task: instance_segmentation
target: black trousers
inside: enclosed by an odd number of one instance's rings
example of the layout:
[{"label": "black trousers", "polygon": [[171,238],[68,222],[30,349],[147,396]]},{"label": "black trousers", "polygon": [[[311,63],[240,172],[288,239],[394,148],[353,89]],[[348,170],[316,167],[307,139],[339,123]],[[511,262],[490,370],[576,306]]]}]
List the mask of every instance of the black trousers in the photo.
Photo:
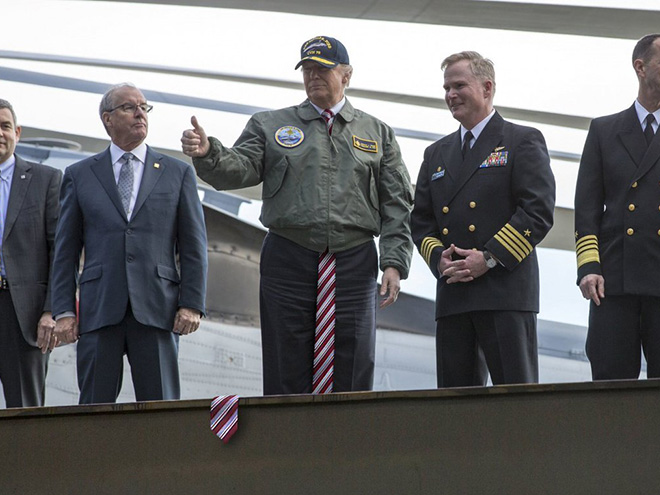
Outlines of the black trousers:
[{"label": "black trousers", "polygon": [[660,377],[660,298],[649,296],[623,295],[619,296],[607,296],[601,300],[601,305],[597,306],[592,302],[590,307],[589,324],[586,346],[586,352],[591,364],[593,380],[628,379],[638,379],[641,368],[641,353],[643,349],[647,362],[647,377],[652,378]]},{"label": "black trousers", "polygon": [[0,378],[4,391],[5,400],[7,407],[20,407],[43,406],[45,394],[45,383],[49,354],[42,354],[39,348],[29,345],[25,340],[21,331],[9,290],[0,289]]},{"label": "black trousers", "polygon": [[[311,393],[316,309],[318,254],[280,236],[269,233],[264,240],[261,256],[260,303],[263,362],[264,395]],[[375,351],[375,327],[377,252],[372,241],[336,254],[336,300],[334,379],[333,392],[371,390],[373,386]]]},{"label": "black trousers", "polygon": [[178,346],[179,336],[170,331],[144,325],[136,320],[129,304],[126,314],[120,323],[82,334],[77,344],[77,367],[80,392],[80,404],[105,403],[115,403],[121,390],[123,375],[123,357],[125,353],[128,357],[137,401],[160,400],[175,400],[180,398],[180,387],[178,363]]},{"label": "black trousers", "polygon": [[493,384],[538,383],[538,357],[536,323],[536,314],[531,312],[507,311],[475,311],[439,318],[437,322],[436,347],[438,387],[486,386],[489,371]]}]

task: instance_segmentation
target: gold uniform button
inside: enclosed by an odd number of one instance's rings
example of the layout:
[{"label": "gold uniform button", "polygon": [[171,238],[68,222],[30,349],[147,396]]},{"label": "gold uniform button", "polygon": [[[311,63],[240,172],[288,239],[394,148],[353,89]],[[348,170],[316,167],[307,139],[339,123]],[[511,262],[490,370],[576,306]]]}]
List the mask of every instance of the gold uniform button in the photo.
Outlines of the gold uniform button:
[{"label": "gold uniform button", "polygon": [[658,230],[657,234],[660,236],[660,230]]},{"label": "gold uniform button", "polygon": [[632,184],[632,188],[636,188],[638,186],[638,182],[637,181]]},{"label": "gold uniform button", "polygon": [[469,207],[472,209],[476,208],[477,205],[476,202],[472,201],[469,203]]},{"label": "gold uniform button", "polygon": [[470,232],[474,232],[476,229],[475,225],[469,225],[468,229],[469,229]]},{"label": "gold uniform button", "polygon": [[444,206],[442,209],[442,212],[446,214],[447,213],[449,212],[449,208],[448,206]]},{"label": "gold uniform button", "polygon": [[443,234],[444,235],[448,235],[449,231],[447,228],[443,228],[442,232]]},{"label": "gold uniform button", "polygon": [[626,232],[627,232],[627,235],[632,236],[634,233],[634,229],[630,228],[628,228]]},{"label": "gold uniform button", "polygon": [[635,205],[633,204],[629,204],[628,208],[631,212],[635,210]]}]

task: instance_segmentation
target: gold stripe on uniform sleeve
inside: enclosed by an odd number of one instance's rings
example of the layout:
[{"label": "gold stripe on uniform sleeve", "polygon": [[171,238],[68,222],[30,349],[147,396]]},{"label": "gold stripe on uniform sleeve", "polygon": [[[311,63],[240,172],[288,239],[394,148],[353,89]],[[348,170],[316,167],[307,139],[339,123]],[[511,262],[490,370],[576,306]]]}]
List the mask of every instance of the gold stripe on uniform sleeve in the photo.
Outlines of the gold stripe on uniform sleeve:
[{"label": "gold stripe on uniform sleeve", "polygon": [[576,255],[578,268],[590,262],[596,262],[600,263],[598,240],[597,236],[593,235],[587,235],[576,241]]},{"label": "gold stripe on uniform sleeve", "polygon": [[497,240],[520,262],[532,252],[533,247],[524,237],[524,236],[509,224],[507,224],[493,237]]},{"label": "gold stripe on uniform sleeve", "polygon": [[422,241],[420,251],[420,253],[429,267],[430,266],[431,258],[432,253],[435,248],[444,246],[440,240],[434,237],[425,237]]}]

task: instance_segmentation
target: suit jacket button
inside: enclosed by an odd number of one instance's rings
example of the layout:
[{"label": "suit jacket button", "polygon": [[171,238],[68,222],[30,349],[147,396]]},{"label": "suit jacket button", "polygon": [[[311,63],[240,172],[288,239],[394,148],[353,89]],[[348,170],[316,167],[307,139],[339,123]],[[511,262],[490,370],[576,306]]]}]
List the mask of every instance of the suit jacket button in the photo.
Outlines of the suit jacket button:
[{"label": "suit jacket button", "polygon": [[128,256],[127,259],[128,262],[130,263],[134,261],[134,257],[132,256]]},{"label": "suit jacket button", "polygon": [[634,233],[634,229],[630,228],[628,228],[626,232],[628,234],[626,235],[632,236]]},{"label": "suit jacket button", "polygon": [[638,186],[638,182],[636,180],[632,185],[632,186],[630,187],[635,188]]},{"label": "suit jacket button", "polygon": [[469,207],[472,209],[476,208],[477,205],[476,202],[472,201],[469,203]]},{"label": "suit jacket button", "polygon": [[474,232],[476,229],[475,225],[469,225],[468,229],[470,232]]},{"label": "suit jacket button", "polygon": [[628,208],[631,212],[635,210],[635,205],[633,204],[629,204]]},{"label": "suit jacket button", "polygon": [[447,213],[449,212],[449,208],[448,206],[444,206],[442,209],[442,212],[446,214]]},{"label": "suit jacket button", "polygon": [[442,233],[444,235],[448,235],[449,231],[448,228],[443,228]]}]

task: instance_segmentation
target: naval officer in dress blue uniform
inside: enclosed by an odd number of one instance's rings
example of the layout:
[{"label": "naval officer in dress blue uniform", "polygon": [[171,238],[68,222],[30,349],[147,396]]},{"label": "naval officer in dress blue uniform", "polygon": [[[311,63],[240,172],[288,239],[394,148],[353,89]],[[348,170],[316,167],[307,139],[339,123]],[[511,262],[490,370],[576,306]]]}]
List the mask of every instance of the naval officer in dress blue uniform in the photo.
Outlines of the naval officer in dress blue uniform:
[{"label": "naval officer in dress blue uniform", "polygon": [[495,75],[492,63],[475,52],[460,52],[443,60],[445,100],[454,118],[460,122],[460,128],[427,148],[417,181],[412,223],[413,240],[437,279],[436,306],[437,335],[436,339],[438,387],[485,385],[487,378],[483,357],[494,384],[538,382],[536,314],[539,310],[539,272],[535,248],[552,226],[555,194],[555,185],[544,138],[538,130],[506,122],[493,107]]}]

